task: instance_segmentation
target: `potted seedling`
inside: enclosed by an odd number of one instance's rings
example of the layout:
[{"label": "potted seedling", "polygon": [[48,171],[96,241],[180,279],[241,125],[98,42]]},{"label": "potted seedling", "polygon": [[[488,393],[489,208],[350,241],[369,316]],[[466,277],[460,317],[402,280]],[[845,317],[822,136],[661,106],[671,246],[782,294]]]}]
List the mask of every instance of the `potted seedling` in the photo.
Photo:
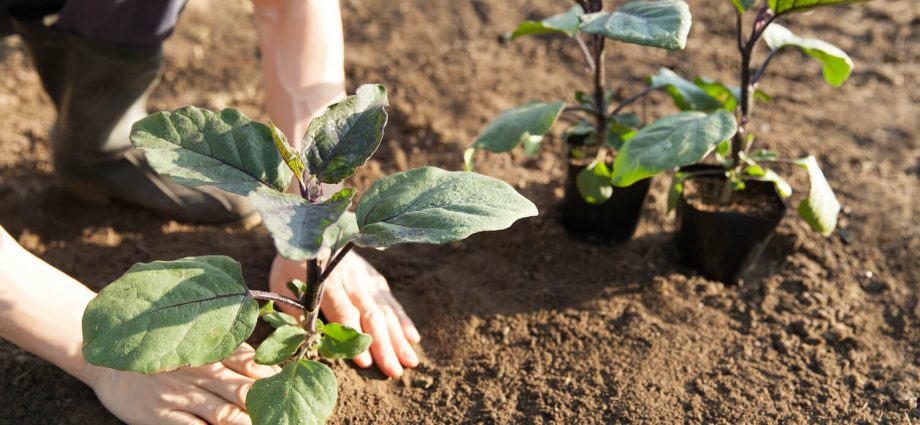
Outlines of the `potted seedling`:
[{"label": "potted seedling", "polygon": [[[379,147],[386,122],[387,93],[381,85],[363,85],[355,94],[332,106],[310,123],[300,151],[294,150],[276,127],[253,122],[234,108],[217,112],[191,107],[151,115],[134,124],[131,137],[157,171],[189,186],[209,185],[248,197],[259,211],[282,257],[308,263],[305,280],[288,283],[297,298],[246,288],[239,263],[225,256],[203,256],[136,264],[89,303],[83,317],[84,355],[89,363],[116,369],[151,374],[218,362],[233,352],[252,332],[260,315],[277,329],[256,349],[255,362],[282,365],[281,373],[254,382],[245,403],[254,425],[321,423],[332,413],[338,395],[334,372],[320,360],[352,359],[371,345],[370,336],[338,323],[323,323],[318,314],[325,280],[354,246],[384,248],[403,243],[447,243],[462,240],[475,232],[505,229],[518,219],[538,214],[535,206],[502,181],[470,172],[451,172],[432,167],[414,169],[379,179],[362,195],[354,213],[347,211],[356,189],[344,188],[333,194],[324,194],[322,183],[337,184],[354,174]],[[274,310],[273,303],[284,303],[303,312],[299,319]],[[333,251],[325,266],[316,257],[323,243]],[[285,193],[295,176],[299,195]],[[257,299],[267,301],[260,309]]]},{"label": "potted seedling", "polygon": [[605,54],[610,40],[676,51],[685,47],[691,24],[690,9],[683,0],[630,1],[614,11],[604,11],[603,0],[580,0],[566,12],[540,21],[526,21],[504,37],[510,41],[527,35],[560,34],[576,42],[584,54],[593,87],[589,93],[576,92],[575,103],[533,101],[505,111],[487,125],[464,155],[467,169],[471,169],[475,151],[508,152],[521,144],[529,157],[537,153],[543,138],[564,112],[575,122],[564,131],[567,166],[567,184],[561,207],[563,225],[571,235],[606,242],[628,240],[635,231],[651,177],[663,171],[696,162],[717,145],[735,132],[736,123],[732,115],[725,111],[698,112],[694,111],[681,112],[643,126],[639,117],[628,108],[659,87],[644,87],[625,99],[614,101],[613,91],[608,90]]},{"label": "potted seedling", "polygon": [[[712,279],[734,282],[754,264],[786,211],[784,199],[791,195],[792,187],[772,168],[794,166],[805,170],[810,180],[810,192],[798,205],[797,212],[813,230],[827,237],[834,230],[840,206],[815,157],[810,155],[797,159],[783,159],[776,152],[754,149],[754,135],[748,131],[756,99],[768,99],[757,89],[772,59],[782,52],[797,49],[822,62],[824,80],[833,86],[840,86],[851,74],[853,62],[844,51],[824,41],[800,37],[774,21],[790,14],[823,6],[855,3],[861,0],[766,0],[752,12],[754,17],[747,36],[743,24],[747,11],[755,9],[755,0],[732,0],[737,16],[736,33],[740,59],[740,87],[732,87],[703,77],[690,82],[667,70],[662,70],[670,79],[669,91],[678,104],[688,97],[709,98],[718,101],[723,109],[736,111],[739,127],[731,140],[720,145],[714,155],[716,165],[699,164],[684,168],[674,176],[669,198],[669,209],[676,208],[677,229],[675,239],[680,260]],[[752,66],[752,60],[761,39],[769,50],[756,68]]]}]

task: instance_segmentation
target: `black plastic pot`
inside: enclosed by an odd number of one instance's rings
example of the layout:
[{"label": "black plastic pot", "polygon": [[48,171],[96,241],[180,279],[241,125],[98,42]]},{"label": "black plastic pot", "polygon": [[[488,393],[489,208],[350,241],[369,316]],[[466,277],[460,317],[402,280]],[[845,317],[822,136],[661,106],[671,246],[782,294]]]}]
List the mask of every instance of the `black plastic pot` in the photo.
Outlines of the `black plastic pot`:
[{"label": "black plastic pot", "polygon": [[[675,235],[675,242],[678,256],[682,263],[697,270],[707,278],[733,284],[753,266],[774,233],[786,210],[785,204],[777,193],[773,184],[768,182],[747,181],[745,189],[733,196],[749,196],[753,192],[769,193],[772,197],[771,202],[775,202],[778,212],[769,217],[761,217],[735,212],[703,211],[693,207],[681,196],[676,207],[676,215],[677,227]],[[693,171],[722,168],[717,166],[703,165],[694,165],[680,169],[684,171]],[[691,179],[717,179],[721,183],[726,180],[722,174],[697,176]]]},{"label": "black plastic pot", "polygon": [[563,226],[571,236],[599,243],[609,243],[626,241],[632,237],[636,230],[643,204],[649,189],[651,179],[643,179],[630,186],[621,188],[615,186],[611,198],[603,204],[596,205],[587,203],[580,194],[576,186],[576,176],[587,166],[569,161],[568,167],[567,180],[564,197],[559,207],[561,212]]}]

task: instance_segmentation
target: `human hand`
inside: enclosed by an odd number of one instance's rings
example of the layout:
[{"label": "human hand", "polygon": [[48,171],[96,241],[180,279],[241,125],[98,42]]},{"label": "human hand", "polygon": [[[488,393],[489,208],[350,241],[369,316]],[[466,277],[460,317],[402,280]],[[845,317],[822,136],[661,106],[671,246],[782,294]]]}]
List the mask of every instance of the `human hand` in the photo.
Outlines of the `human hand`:
[{"label": "human hand", "polygon": [[94,366],[94,373],[89,382],[102,404],[118,418],[132,425],[186,425],[190,424],[239,425],[251,425],[251,420],[245,409],[246,394],[255,380],[276,374],[281,369],[276,366],[264,366],[253,363],[254,349],[244,342],[232,355],[217,363],[195,368],[185,368],[170,372],[150,376]]},{"label": "human hand", "polygon": [[[369,334],[374,339],[368,351],[352,360],[360,367],[366,368],[376,363],[384,374],[396,378],[402,375],[404,366],[411,368],[419,365],[418,357],[411,344],[420,342],[420,334],[399,303],[393,296],[385,279],[373,266],[355,252],[350,252],[342,260],[326,281],[323,298],[320,307],[327,320],[343,324]],[[294,296],[286,286],[289,280],[298,279],[303,280],[306,274],[306,263],[293,261],[276,256],[272,264],[269,286],[273,292]],[[278,306],[296,316],[300,314],[285,306]]]}]

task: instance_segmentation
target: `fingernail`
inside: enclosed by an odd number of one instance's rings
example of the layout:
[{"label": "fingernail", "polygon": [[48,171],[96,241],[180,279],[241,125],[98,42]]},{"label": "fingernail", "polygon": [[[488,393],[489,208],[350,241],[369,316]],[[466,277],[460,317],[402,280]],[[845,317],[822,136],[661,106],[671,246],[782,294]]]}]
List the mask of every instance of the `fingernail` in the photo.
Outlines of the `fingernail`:
[{"label": "fingernail", "polygon": [[407,330],[407,336],[411,343],[417,343],[419,342],[421,337],[419,333],[415,327],[409,327]]},{"label": "fingernail", "polygon": [[354,361],[359,367],[366,368],[370,366],[372,362],[369,354],[365,352],[354,359]]},{"label": "fingernail", "polygon": [[401,356],[405,361],[405,366],[412,368],[417,366],[419,363],[419,359],[414,350],[406,349],[401,352]]}]

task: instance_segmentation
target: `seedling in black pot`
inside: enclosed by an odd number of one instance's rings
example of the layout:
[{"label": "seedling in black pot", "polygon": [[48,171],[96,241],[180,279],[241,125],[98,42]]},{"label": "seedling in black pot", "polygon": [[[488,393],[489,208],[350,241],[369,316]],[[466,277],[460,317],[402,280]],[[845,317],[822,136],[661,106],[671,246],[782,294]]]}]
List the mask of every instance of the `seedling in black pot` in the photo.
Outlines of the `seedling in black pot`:
[{"label": "seedling in black pot", "polygon": [[615,102],[613,92],[608,90],[605,56],[609,40],[679,51],[685,47],[691,23],[690,7],[682,0],[630,1],[611,12],[603,11],[603,0],[580,0],[566,12],[540,21],[527,21],[505,36],[510,41],[526,35],[559,34],[574,40],[584,54],[592,84],[591,93],[576,92],[575,103],[533,101],[505,111],[488,124],[465,154],[466,168],[471,169],[475,151],[508,152],[522,144],[528,157],[537,154],[544,136],[564,112],[575,122],[564,131],[568,169],[565,196],[561,206],[563,223],[570,235],[606,242],[628,240],[635,231],[651,177],[663,171],[699,161],[718,144],[735,134],[736,123],[732,114],[724,110],[679,112],[644,126],[639,117],[627,108],[660,87],[643,87],[625,99]]},{"label": "seedling in black pot", "polygon": [[[354,174],[378,149],[386,122],[387,91],[381,85],[363,85],[355,94],[332,106],[310,123],[300,151],[294,150],[276,127],[251,121],[234,108],[217,113],[193,107],[151,115],[134,124],[131,139],[157,171],[189,186],[208,185],[248,197],[258,210],[282,257],[308,263],[306,277],[288,284],[298,299],[246,288],[239,263],[228,257],[211,255],[135,264],[128,272],[100,292],[89,304],[83,316],[84,356],[88,362],[105,367],[148,374],[215,363],[230,355],[253,331],[259,316],[277,329],[256,349],[256,363],[284,365],[279,374],[254,382],[245,403],[254,425],[322,423],[332,414],[338,395],[334,373],[323,361],[354,358],[371,345],[371,336],[337,323],[325,323],[318,318],[324,283],[340,261],[354,246],[382,248],[410,242],[440,244],[462,240],[473,233],[508,228],[515,220],[538,214],[535,206],[504,182],[470,172],[451,172],[432,167],[415,169],[378,179],[362,196],[354,213],[347,211],[356,189],[346,187],[333,194],[323,194],[321,183],[338,184]],[[287,304],[304,312],[299,319],[274,310],[273,302]],[[324,243],[334,253],[323,267],[316,258]],[[296,180],[298,196],[286,193],[291,180]]]},{"label": "seedling in black pot", "polygon": [[[730,140],[720,145],[714,155],[716,165],[696,165],[684,168],[675,175],[669,197],[669,209],[676,208],[677,222],[676,245],[680,259],[712,279],[734,282],[753,265],[786,211],[784,199],[791,195],[793,189],[773,168],[793,166],[807,171],[811,184],[808,196],[797,206],[798,213],[813,230],[827,237],[834,230],[840,206],[815,157],[810,155],[796,159],[782,158],[777,152],[754,149],[754,135],[748,132],[756,99],[767,100],[767,96],[757,90],[772,60],[779,54],[797,49],[822,62],[825,81],[833,86],[840,86],[851,74],[853,62],[844,51],[824,41],[800,37],[775,22],[778,18],[824,6],[856,3],[863,0],[768,0],[756,7],[756,0],[731,0],[737,15],[736,34],[740,60],[740,87],[732,87],[703,77],[690,82],[667,70],[662,70],[662,75],[667,75],[669,92],[679,105],[690,99],[701,99],[688,109],[709,110],[698,105],[713,104],[726,110],[735,111],[739,123],[738,130]],[[768,51],[756,68],[751,65],[759,40],[764,41]],[[744,20],[750,10],[754,17],[748,35],[745,35]]]}]

